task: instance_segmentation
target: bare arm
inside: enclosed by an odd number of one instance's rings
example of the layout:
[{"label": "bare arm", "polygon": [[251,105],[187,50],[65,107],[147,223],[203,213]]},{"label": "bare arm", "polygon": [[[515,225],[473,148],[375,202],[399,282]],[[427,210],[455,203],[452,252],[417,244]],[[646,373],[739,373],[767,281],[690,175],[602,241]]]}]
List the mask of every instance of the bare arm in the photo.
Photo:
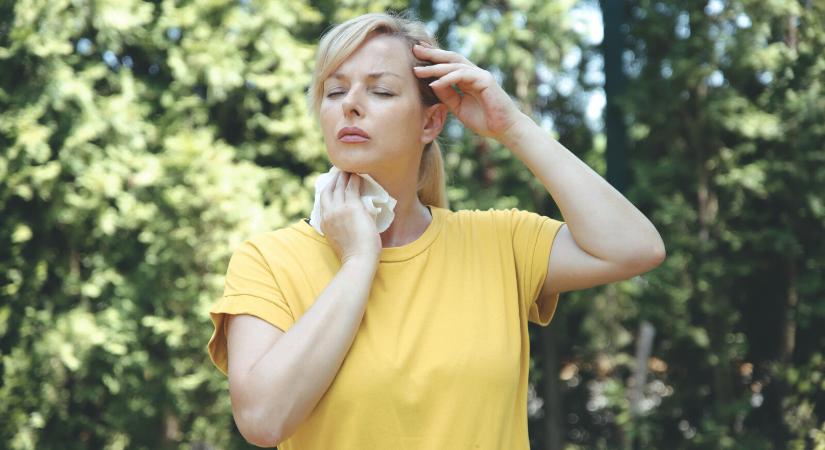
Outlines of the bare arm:
[{"label": "bare arm", "polygon": [[653,225],[636,207],[599,175],[541,128],[528,116],[521,114],[520,119],[501,140],[530,170],[543,184],[558,206],[569,228],[569,233],[582,250],[600,260],[615,264],[626,264],[641,268],[655,266],[663,258],[665,251],[661,237]]},{"label": "bare arm", "polygon": [[374,221],[360,200],[360,177],[341,172],[321,193],[321,228],[341,264],[340,269],[313,304],[286,333],[249,314],[231,318],[227,323],[228,371],[233,414],[239,430],[246,440],[255,445],[273,447],[291,435],[309,415],[328,389],[339,370],[360,325],[380,258],[381,240]]},{"label": "bare arm", "polygon": [[[439,98],[462,123],[481,136],[495,138],[513,152],[543,184],[559,207],[567,224],[558,233],[551,254],[543,292],[550,294],[593,286],[627,278],[653,269],[663,261],[666,255],[664,243],[654,225],[627,199],[587,165],[554,139],[528,116],[520,111],[510,97],[497,83],[495,77],[456,52],[417,45],[412,49],[420,58],[436,64],[413,68],[418,78],[438,77],[430,86]],[[463,95],[452,88],[457,85]]]},{"label": "bare arm", "polygon": [[524,114],[520,114],[518,121],[500,141],[525,163],[547,189],[559,207],[566,223],[556,237],[549,260],[547,276],[541,296],[599,285],[629,278],[648,271],[659,265],[665,259],[665,247],[661,237],[652,223],[628,200],[592,169],[565,148]]},{"label": "bare arm", "polygon": [[230,316],[227,326],[230,392],[235,420],[240,432],[248,442],[258,446],[273,447],[292,434],[311,412],[333,381],[351,345],[363,315],[377,266],[375,258],[352,258],[342,264],[340,270],[306,313],[286,333],[260,319],[248,315]]}]

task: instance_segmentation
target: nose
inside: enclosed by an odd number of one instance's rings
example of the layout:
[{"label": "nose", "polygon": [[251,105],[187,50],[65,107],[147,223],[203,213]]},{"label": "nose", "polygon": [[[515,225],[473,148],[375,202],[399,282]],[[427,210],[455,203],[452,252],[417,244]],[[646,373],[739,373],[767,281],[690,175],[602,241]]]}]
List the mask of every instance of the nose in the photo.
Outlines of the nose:
[{"label": "nose", "polygon": [[359,90],[352,88],[347,92],[346,96],[343,100],[342,103],[343,114],[347,117],[354,115],[360,117],[363,115],[363,109],[360,102],[359,95],[357,92]]}]

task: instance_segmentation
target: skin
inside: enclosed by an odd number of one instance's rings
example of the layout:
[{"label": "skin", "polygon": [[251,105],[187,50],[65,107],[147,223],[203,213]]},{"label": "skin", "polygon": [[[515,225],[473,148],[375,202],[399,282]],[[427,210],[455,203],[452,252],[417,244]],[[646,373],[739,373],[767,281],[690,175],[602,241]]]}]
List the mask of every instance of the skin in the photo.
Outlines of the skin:
[{"label": "skin", "polygon": [[[430,61],[434,65],[414,67],[412,73],[414,77],[438,79],[430,84],[442,103],[423,110],[414,78],[408,76],[413,61],[401,39],[380,35],[369,40],[337,70],[345,78],[326,80],[320,118],[330,157],[343,171],[368,172],[399,201],[396,221],[382,236],[382,242],[408,243],[422,234],[430,220],[416,197],[414,189],[423,144],[435,138],[444,125],[445,107],[466,126],[479,135],[497,140],[517,156],[543,184],[559,207],[566,222],[557,235],[548,262],[548,271],[542,290],[542,297],[626,279],[653,269],[665,259],[664,242],[651,222],[617,190],[521,111],[488,71],[480,68],[458,53],[417,45],[412,48],[417,58]],[[372,135],[371,141],[361,144],[343,144],[334,136],[342,126],[359,126]],[[400,76],[370,80],[366,76],[370,71],[392,71]],[[394,93],[394,97],[381,97],[382,92]]]},{"label": "skin", "polygon": [[[489,72],[480,68],[458,53],[416,45],[413,50],[420,59],[432,61],[433,65],[415,68],[416,76],[438,78],[431,86],[438,97],[461,122],[477,134],[497,140],[519,158],[543,184],[559,207],[566,222],[556,236],[548,262],[548,269],[540,300],[557,293],[586,288],[630,278],[656,268],[665,258],[664,242],[653,224],[616,189],[518,109]],[[462,94],[457,93],[451,86],[457,87]]]},{"label": "skin", "polygon": [[[436,137],[443,126],[447,109],[476,134],[498,140],[526,165],[548,190],[566,221],[554,239],[540,301],[558,293],[626,279],[657,267],[665,257],[664,241],[649,220],[610,184],[521,112],[490,74],[454,52],[417,46],[412,50],[419,59],[431,61],[434,65],[412,69],[412,58],[402,41],[384,36],[372,37],[338,69],[344,77],[325,86],[320,118],[331,161],[345,172],[368,173],[398,200],[394,224],[381,236],[359,199],[360,177],[342,174],[321,193],[323,231],[342,263],[339,272],[309,310],[286,333],[259,318],[248,315],[229,315],[227,329],[230,392],[235,420],[243,436],[253,444],[272,447],[289,437],[311,412],[336,375],[362,319],[382,247],[400,245],[418,238],[432,219],[415,196],[415,182],[423,145]],[[413,76],[438,79],[430,85],[443,103],[424,109]],[[369,143],[344,145],[335,135],[343,126],[358,126],[372,135]],[[373,70],[395,71],[399,76],[370,80],[366,75]],[[377,92],[392,92],[395,97],[384,97]],[[337,90],[341,95],[325,96]]]},{"label": "skin", "polygon": [[[342,170],[370,174],[398,200],[393,226],[380,236],[373,221],[360,201],[360,176],[340,175],[321,193],[322,217],[320,225],[341,263],[339,271],[309,309],[285,332],[257,317],[245,314],[230,315],[227,320],[227,332],[229,387],[234,418],[239,430],[248,442],[263,447],[273,447],[294,433],[328,389],[352,343],[363,316],[376,271],[382,247],[404,244],[418,238],[432,219],[428,211],[418,200],[414,191],[418,167],[423,146],[437,136],[443,126],[446,113],[444,104],[424,109],[421,103],[408,49],[396,39],[379,36],[368,41],[338,68],[341,78],[326,86],[325,93],[338,92],[323,99],[320,117],[331,160]],[[370,141],[363,144],[347,144],[337,141],[337,131],[344,126],[357,126],[370,133]],[[375,70],[392,71],[400,76],[371,79],[366,75]]]},{"label": "skin", "polygon": [[[407,43],[402,39],[385,35],[379,35],[368,38],[323,84],[323,97],[320,107],[320,124],[330,160],[344,172],[367,173],[379,183],[398,202],[395,208],[395,218],[389,228],[381,234],[382,247],[400,246],[413,241],[422,234],[432,220],[429,211],[419,200],[415,188],[424,145],[435,139],[442,130],[446,116],[446,106],[442,104],[425,107],[422,103],[416,77],[412,70],[413,58]],[[348,126],[357,126],[371,135],[369,141],[362,143],[344,143],[337,138],[338,130]],[[380,78],[370,78],[369,73],[386,72]]]}]

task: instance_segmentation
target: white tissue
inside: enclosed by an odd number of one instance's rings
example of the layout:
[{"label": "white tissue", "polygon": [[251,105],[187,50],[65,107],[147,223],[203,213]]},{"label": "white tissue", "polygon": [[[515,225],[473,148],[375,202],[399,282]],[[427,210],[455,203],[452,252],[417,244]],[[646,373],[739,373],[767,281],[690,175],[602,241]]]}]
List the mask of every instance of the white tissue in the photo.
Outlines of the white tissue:
[{"label": "white tissue", "polygon": [[[394,218],[394,211],[397,201],[389,195],[387,191],[369,175],[359,173],[358,175],[362,177],[362,182],[360,187],[361,195],[361,200],[367,210],[375,221],[379,233],[385,231],[390,225]],[[320,227],[321,219],[321,206],[320,195],[323,190],[335,177],[341,170],[334,165],[328,172],[320,175],[316,180],[315,185],[315,197],[313,209],[310,216],[310,224],[319,234],[324,235]]]}]

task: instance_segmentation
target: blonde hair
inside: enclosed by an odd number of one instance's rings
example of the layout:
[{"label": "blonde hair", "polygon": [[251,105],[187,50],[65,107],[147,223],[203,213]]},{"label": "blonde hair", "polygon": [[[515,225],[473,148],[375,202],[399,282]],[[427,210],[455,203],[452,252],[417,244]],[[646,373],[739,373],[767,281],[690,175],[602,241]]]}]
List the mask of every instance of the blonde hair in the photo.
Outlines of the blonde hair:
[{"label": "blonde hair", "polygon": [[[420,60],[412,54],[412,48],[415,43],[426,44],[439,49],[437,41],[426,29],[424,23],[409,17],[409,13],[402,14],[380,13],[370,13],[347,20],[324,33],[320,41],[316,56],[315,67],[307,94],[308,105],[317,121],[323,96],[323,83],[333,72],[341,64],[358,49],[360,45],[374,34],[394,36],[404,40],[408,44],[416,66],[431,65],[428,61]],[[418,199],[424,204],[444,208],[450,208],[446,194],[446,176],[440,146],[436,139],[424,146],[418,175],[417,188]],[[435,79],[417,78],[423,106],[430,106],[441,102],[428,84]]]}]

